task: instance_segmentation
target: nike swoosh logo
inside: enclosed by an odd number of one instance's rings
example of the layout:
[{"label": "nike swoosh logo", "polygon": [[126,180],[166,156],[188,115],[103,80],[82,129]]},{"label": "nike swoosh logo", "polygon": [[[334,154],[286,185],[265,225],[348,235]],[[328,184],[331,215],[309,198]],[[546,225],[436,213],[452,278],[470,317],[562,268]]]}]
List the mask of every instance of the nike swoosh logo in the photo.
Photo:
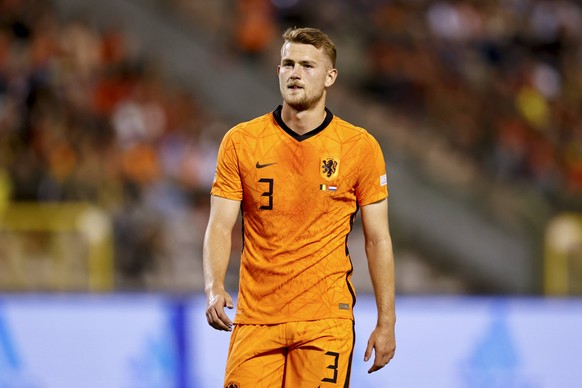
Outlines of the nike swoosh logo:
[{"label": "nike swoosh logo", "polygon": [[270,166],[276,164],[276,162],[271,163],[261,164],[258,162],[256,164],[256,168],[259,169]]}]

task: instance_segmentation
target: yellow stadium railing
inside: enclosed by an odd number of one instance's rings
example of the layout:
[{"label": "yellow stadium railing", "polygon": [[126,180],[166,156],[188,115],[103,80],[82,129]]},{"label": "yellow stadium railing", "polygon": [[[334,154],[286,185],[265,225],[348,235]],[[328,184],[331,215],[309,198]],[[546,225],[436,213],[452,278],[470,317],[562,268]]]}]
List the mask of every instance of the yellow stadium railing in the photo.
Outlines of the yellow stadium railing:
[{"label": "yellow stadium railing", "polygon": [[569,213],[557,216],[550,221],[546,229],[545,240],[544,269],[544,286],[546,294],[555,296],[582,295],[582,214]]},{"label": "yellow stadium railing", "polygon": [[114,280],[113,257],[113,232],[111,219],[106,212],[92,205],[84,203],[10,203],[0,209],[0,289],[7,291],[91,291],[100,292],[112,290]]}]

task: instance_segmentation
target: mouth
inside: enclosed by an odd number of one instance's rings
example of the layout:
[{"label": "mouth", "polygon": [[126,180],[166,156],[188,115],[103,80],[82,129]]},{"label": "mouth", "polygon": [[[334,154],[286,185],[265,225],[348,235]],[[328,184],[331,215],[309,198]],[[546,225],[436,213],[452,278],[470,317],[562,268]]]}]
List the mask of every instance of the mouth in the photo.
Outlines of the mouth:
[{"label": "mouth", "polygon": [[297,84],[289,84],[287,87],[288,89],[293,90],[299,90],[304,88],[301,85]]}]

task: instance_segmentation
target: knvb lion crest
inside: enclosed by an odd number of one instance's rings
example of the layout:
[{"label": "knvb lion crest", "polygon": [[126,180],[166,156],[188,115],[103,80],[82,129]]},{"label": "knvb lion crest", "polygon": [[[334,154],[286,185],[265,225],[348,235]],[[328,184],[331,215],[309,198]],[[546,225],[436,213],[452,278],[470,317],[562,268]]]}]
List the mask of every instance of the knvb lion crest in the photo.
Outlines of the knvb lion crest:
[{"label": "knvb lion crest", "polygon": [[323,178],[327,180],[332,180],[336,178],[339,172],[339,160],[332,157],[325,157],[321,158],[320,169],[320,173]]},{"label": "knvb lion crest", "polygon": [[240,388],[240,386],[238,382],[230,381],[226,383],[225,388]]}]

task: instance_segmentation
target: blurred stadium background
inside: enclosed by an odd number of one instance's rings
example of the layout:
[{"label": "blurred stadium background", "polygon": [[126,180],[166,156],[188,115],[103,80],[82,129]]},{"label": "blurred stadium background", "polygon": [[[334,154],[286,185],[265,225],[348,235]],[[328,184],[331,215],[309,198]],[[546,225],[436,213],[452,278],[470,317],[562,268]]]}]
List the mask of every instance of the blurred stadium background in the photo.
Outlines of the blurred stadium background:
[{"label": "blurred stadium background", "polygon": [[[0,387],[219,387],[227,339],[205,327],[201,248],[219,139],[232,125],[274,109],[280,102],[276,74],[282,31],[291,26],[315,26],[327,32],[338,46],[340,78],[330,93],[329,106],[334,113],[371,131],[383,146],[389,173],[391,227],[395,247],[399,321],[399,353],[390,368],[368,381],[356,353],[353,387],[500,387],[576,387],[582,379],[579,369],[582,337],[582,4],[573,0],[337,0],[0,0],[0,337]],[[359,224],[349,238],[363,329],[374,320]],[[236,294],[240,240],[235,245],[227,279],[229,289]],[[432,363],[424,379],[412,370],[426,367]]]}]

